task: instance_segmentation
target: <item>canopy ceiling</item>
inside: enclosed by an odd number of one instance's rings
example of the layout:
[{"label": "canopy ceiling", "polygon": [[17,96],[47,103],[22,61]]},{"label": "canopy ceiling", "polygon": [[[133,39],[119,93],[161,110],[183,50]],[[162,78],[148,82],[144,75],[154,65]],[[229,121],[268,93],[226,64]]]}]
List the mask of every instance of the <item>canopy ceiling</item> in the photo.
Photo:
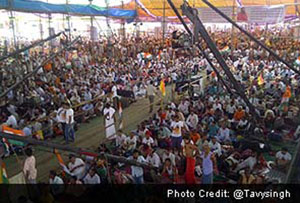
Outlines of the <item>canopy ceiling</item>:
[{"label": "canopy ceiling", "polygon": [[[289,5],[286,9],[286,15],[296,14],[296,8],[292,5],[296,2],[300,2],[300,0],[209,0],[212,4],[218,7],[232,7],[234,2],[237,7],[237,2],[241,2],[242,6],[250,6],[259,5],[263,6],[268,5]],[[175,16],[175,14],[170,7],[167,0],[136,0],[138,5],[138,9],[143,11],[139,11],[139,16],[146,17],[153,16],[159,17],[163,16],[164,5],[165,3],[165,15],[168,17]],[[200,0],[188,0],[189,4],[193,7],[199,8],[204,7],[208,7]],[[125,5],[124,9],[135,9],[135,0]],[[179,9],[183,2],[183,0],[172,0],[175,6]]]}]

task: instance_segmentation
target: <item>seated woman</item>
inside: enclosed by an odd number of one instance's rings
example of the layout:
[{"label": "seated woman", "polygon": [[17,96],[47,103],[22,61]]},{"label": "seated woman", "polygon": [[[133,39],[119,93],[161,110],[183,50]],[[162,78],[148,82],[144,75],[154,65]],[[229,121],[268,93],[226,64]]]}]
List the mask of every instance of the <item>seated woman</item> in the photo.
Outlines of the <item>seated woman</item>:
[{"label": "seated woman", "polygon": [[172,164],[170,159],[168,158],[167,158],[164,163],[162,173],[161,173],[163,178],[162,179],[162,183],[176,183],[177,179],[177,171],[176,167]]}]

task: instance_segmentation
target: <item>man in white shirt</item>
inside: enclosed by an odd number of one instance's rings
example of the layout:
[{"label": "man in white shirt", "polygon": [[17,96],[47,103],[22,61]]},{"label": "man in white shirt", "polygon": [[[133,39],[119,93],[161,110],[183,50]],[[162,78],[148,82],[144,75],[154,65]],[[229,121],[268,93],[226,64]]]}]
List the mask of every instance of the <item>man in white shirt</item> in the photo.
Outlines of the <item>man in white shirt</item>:
[{"label": "man in white shirt", "polygon": [[[135,182],[135,184],[143,184],[144,182],[144,172],[142,167],[137,167],[139,166],[132,165],[131,168],[131,174]],[[136,150],[133,153],[133,155],[130,159],[134,160],[140,163],[146,163],[146,161],[144,157],[138,154],[140,153]]]},{"label": "man in white shirt", "polygon": [[6,122],[6,125],[12,127],[13,128],[17,128],[18,127],[16,118],[13,114],[9,116]]},{"label": "man in white shirt", "polygon": [[64,109],[66,109],[65,113],[66,115],[65,133],[65,140],[68,145],[70,139],[71,142],[73,142],[75,141],[75,137],[74,122],[74,110],[72,109],[70,104],[65,103],[64,105]]},{"label": "man in white shirt", "polygon": [[197,129],[199,118],[198,120],[198,115],[193,112],[195,111],[192,111],[190,115],[188,117],[186,121],[186,124],[192,129]]},{"label": "man in white shirt", "polygon": [[222,153],[221,145],[217,140],[215,136],[213,136],[210,142],[209,143],[209,144],[211,151],[219,157],[223,154]]},{"label": "man in white shirt", "polygon": [[160,168],[161,166],[161,162],[160,158],[157,153],[153,150],[152,149],[148,155],[147,154],[146,160],[148,163],[155,167]]},{"label": "man in white shirt", "polygon": [[176,166],[176,157],[174,153],[173,154],[171,148],[168,148],[168,149],[164,151],[162,158],[163,163],[165,163],[166,159],[170,159],[171,160],[171,164],[174,166]]},{"label": "man in white shirt", "polygon": [[171,126],[172,131],[171,138],[172,144],[172,148],[176,148],[180,151],[181,150],[182,136],[182,128],[186,128],[184,122],[179,120],[179,116],[177,114],[175,117],[175,121],[172,121]]},{"label": "man in white shirt", "polygon": [[49,184],[51,184],[50,189],[51,187],[51,191],[54,195],[58,195],[63,193],[64,189],[64,185],[63,185],[64,183],[62,179],[58,176],[57,175],[55,171],[53,170],[51,170],[49,176]]},{"label": "man in white shirt", "polygon": [[127,137],[126,136],[123,132],[122,130],[118,130],[117,136],[116,137],[116,141],[115,139],[116,143],[116,147],[122,147],[123,146],[125,142]]},{"label": "man in white shirt", "polygon": [[83,160],[79,158],[76,158],[74,154],[71,154],[69,157],[70,163],[69,161],[68,168],[70,172],[71,173],[77,177],[77,179],[81,179],[84,175],[85,169],[85,164]]},{"label": "man in white shirt", "polygon": [[118,101],[119,97],[117,91],[118,90],[117,86],[115,82],[112,82],[112,89],[111,87],[112,97],[115,110],[116,109],[118,108]]},{"label": "man in white shirt", "polygon": [[96,170],[93,168],[92,167],[89,171],[89,172],[85,177],[83,180],[84,182],[84,184],[99,184],[101,183],[100,178],[98,174],[96,174]]},{"label": "man in white shirt", "polygon": [[218,133],[217,140],[220,142],[227,142],[225,141],[231,142],[230,135],[230,131],[225,125],[224,123],[221,128],[220,128]]},{"label": "man in white shirt", "polygon": [[111,107],[109,103],[107,103],[103,111],[105,127],[106,129],[106,138],[109,139],[114,139],[116,137],[115,120],[115,114],[116,110],[112,107]]},{"label": "man in white shirt", "polygon": [[154,145],[154,141],[152,137],[149,135],[151,134],[150,131],[147,131],[145,134],[145,136],[142,141],[142,144],[147,145],[152,148]]},{"label": "man in white shirt", "polygon": [[281,170],[286,171],[292,158],[291,154],[288,152],[287,148],[283,147],[280,151],[277,152],[275,157],[276,157],[275,163],[276,163],[277,168]]},{"label": "man in white shirt", "polygon": [[132,131],[129,136],[126,138],[125,143],[125,147],[128,153],[131,154],[136,148],[137,142],[137,138]]},{"label": "man in white shirt", "polygon": [[33,152],[31,148],[27,148],[26,150],[25,148],[25,153],[27,157],[25,160],[23,168],[23,171],[25,178],[27,184],[36,184],[37,173],[36,164],[36,160],[34,156],[33,157]]}]

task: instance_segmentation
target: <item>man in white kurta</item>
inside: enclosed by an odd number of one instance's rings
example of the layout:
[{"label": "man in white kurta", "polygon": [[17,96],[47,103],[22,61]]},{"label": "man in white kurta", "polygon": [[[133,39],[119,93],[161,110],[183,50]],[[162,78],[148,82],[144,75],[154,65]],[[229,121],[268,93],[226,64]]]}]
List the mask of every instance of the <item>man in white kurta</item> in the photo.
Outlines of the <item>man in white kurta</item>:
[{"label": "man in white kurta", "polygon": [[104,109],[103,113],[105,122],[106,134],[106,138],[110,139],[114,139],[116,136],[115,122],[115,118],[114,116],[115,112],[116,112],[114,108],[110,106],[109,102]]}]

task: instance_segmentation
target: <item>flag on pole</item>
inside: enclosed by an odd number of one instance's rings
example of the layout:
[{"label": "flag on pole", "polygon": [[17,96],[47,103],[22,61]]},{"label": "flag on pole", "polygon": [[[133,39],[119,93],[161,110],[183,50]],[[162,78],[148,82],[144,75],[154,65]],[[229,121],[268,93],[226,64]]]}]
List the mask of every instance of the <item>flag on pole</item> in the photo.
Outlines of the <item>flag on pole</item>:
[{"label": "flag on pole", "polygon": [[160,91],[161,91],[163,96],[167,95],[166,94],[165,85],[164,79],[162,79],[160,83]]},{"label": "flag on pole", "polygon": [[258,77],[258,85],[260,85],[260,86],[264,84],[263,72],[262,74],[262,71]]},{"label": "flag on pole", "polygon": [[300,66],[300,56],[296,59],[295,64],[295,65]]},{"label": "flag on pole", "polygon": [[[62,167],[63,171],[64,172],[70,175],[73,175],[69,170],[65,164],[61,156],[55,148],[54,151],[54,152],[61,167]],[[63,176],[65,175],[64,173]]]},{"label": "flag on pole", "polygon": [[123,127],[123,119],[122,114],[123,112],[122,108],[122,104],[120,100],[119,103],[119,107],[118,111],[119,115],[119,129],[122,129]]},{"label": "flag on pole", "polygon": [[283,98],[287,98],[285,99],[290,98],[291,98],[292,94],[291,92],[291,88],[288,84],[286,87],[285,93],[283,94]]},{"label": "flag on pole", "polygon": [[227,45],[221,49],[220,52],[223,53],[229,53],[231,51],[228,45]]},{"label": "flag on pole", "polygon": [[1,162],[0,171],[0,184],[8,184],[9,182],[6,170],[5,164],[2,160]]}]

